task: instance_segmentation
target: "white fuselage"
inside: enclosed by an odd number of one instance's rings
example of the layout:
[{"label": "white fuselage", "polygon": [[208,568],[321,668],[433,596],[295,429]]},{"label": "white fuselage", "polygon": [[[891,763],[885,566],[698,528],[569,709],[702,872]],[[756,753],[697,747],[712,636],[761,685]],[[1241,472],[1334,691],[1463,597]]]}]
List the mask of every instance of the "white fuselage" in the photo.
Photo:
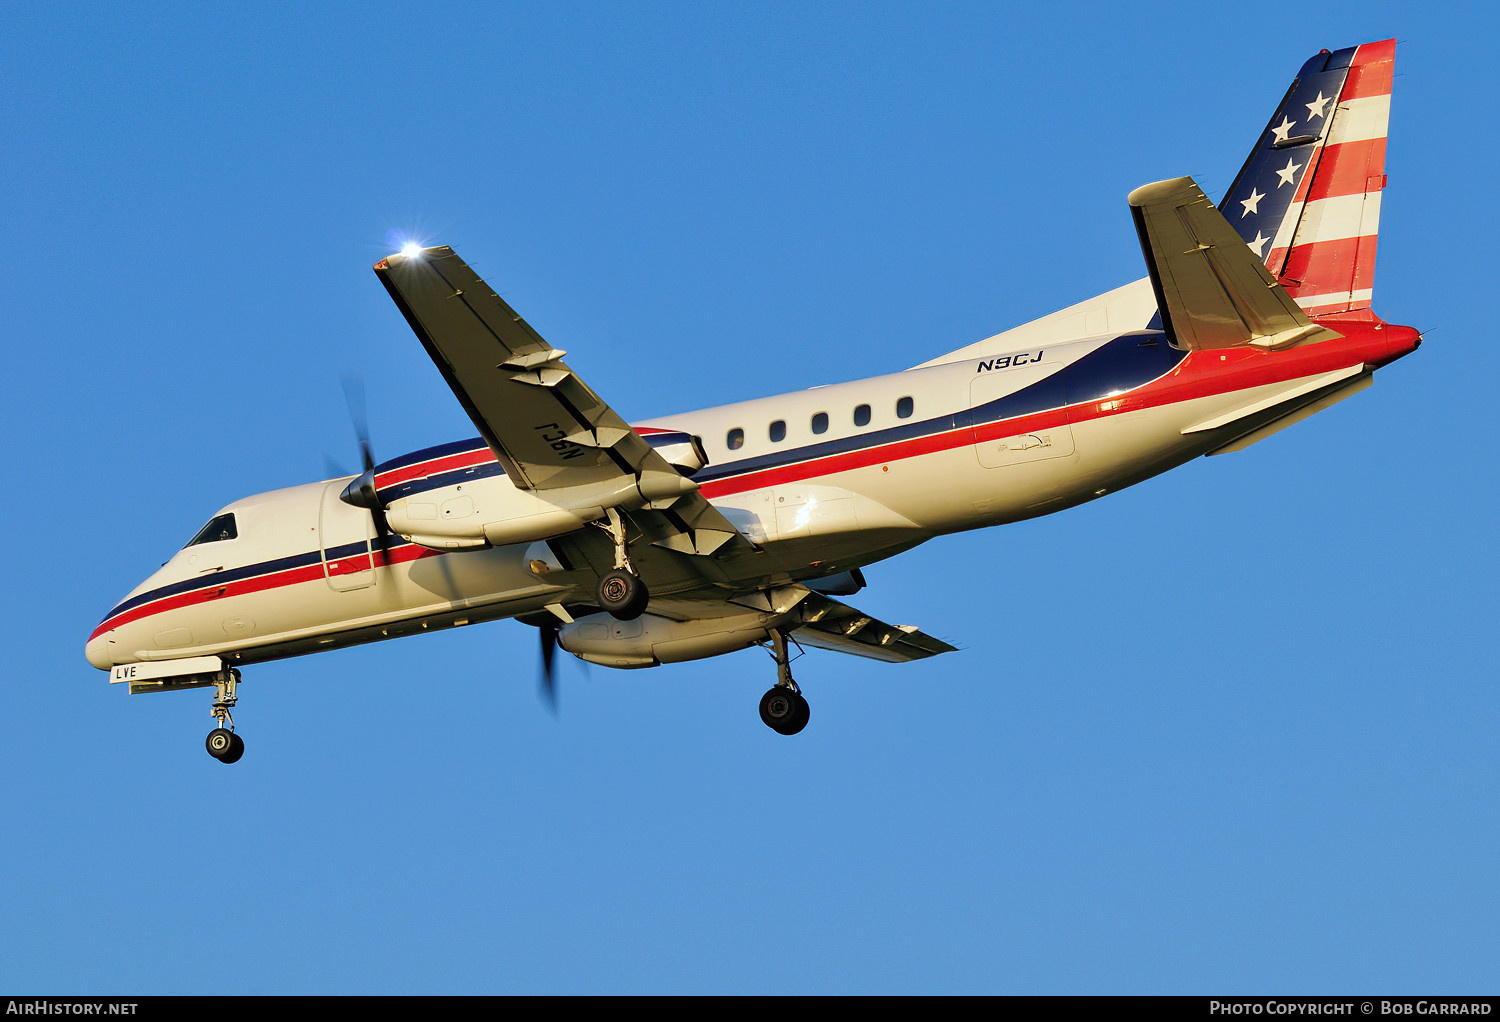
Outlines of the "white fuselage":
[{"label": "white fuselage", "polygon": [[[1021,520],[1079,504],[1225,446],[1320,396],[1334,384],[1412,350],[1415,332],[1381,325],[1346,331],[1346,338],[1289,351],[1177,352],[1158,331],[1037,345],[635,424],[644,437],[698,437],[708,463],[693,475],[699,489],[758,549],[758,555],[732,561],[719,586],[750,588],[835,575],[910,548],[936,535]],[[215,654],[230,664],[246,663],[589,601],[595,576],[585,566],[565,564],[545,542],[491,544],[521,507],[536,512],[534,495],[514,489],[481,440],[431,449],[377,467],[376,479],[394,530],[383,550],[370,512],[339,500],[347,477],[249,496],[219,511],[234,518],[235,538],[197,542],[178,552],[114,608],[87,642],[86,656],[96,667]],[[691,597],[703,579],[678,561],[641,569],[654,598]]]}]

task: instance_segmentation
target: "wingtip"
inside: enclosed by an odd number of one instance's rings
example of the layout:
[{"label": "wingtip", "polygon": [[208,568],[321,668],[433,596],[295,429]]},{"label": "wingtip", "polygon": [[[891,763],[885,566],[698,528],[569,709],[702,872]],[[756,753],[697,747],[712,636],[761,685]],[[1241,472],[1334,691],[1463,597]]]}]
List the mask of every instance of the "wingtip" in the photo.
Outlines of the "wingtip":
[{"label": "wingtip", "polygon": [[423,246],[416,242],[409,242],[398,251],[387,256],[378,261],[373,268],[377,271],[388,270],[405,262],[415,260],[422,260],[434,257],[434,253],[452,252],[441,246]]},{"label": "wingtip", "polygon": [[1126,199],[1131,207],[1141,207],[1171,199],[1200,197],[1203,193],[1192,177],[1182,177],[1145,184],[1130,192]]}]

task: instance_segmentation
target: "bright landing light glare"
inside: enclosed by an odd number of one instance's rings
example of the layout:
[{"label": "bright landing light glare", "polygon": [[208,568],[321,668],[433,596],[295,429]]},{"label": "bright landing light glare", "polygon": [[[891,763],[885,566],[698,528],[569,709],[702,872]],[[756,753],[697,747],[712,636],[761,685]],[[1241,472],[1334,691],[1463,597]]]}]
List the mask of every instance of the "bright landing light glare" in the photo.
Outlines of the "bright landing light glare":
[{"label": "bright landing light glare", "polygon": [[413,258],[420,254],[423,250],[422,246],[418,243],[414,241],[409,241],[401,247],[400,254],[404,257],[409,258]]}]

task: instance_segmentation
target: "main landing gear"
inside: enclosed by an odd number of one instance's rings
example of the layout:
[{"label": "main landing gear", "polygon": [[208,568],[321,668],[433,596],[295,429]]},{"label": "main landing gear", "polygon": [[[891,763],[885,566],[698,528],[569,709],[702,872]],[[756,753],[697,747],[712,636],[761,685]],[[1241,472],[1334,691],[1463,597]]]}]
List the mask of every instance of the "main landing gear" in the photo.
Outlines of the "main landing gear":
[{"label": "main landing gear", "polygon": [[636,572],[628,556],[625,532],[625,519],[615,508],[607,509],[608,524],[599,526],[609,532],[614,544],[614,568],[600,577],[596,592],[598,605],[618,620],[634,620],[644,612],[650,598],[649,591]]},{"label": "main landing gear", "polygon": [[778,671],[778,683],[761,697],[759,709],[761,719],[767,726],[783,735],[795,735],[805,728],[810,718],[810,707],[791,675],[786,638],[780,630],[772,629],[770,634]]},{"label": "main landing gear", "polygon": [[243,756],[245,742],[233,731],[234,725],[230,711],[237,701],[236,690],[240,675],[238,670],[231,668],[223,672],[214,682],[216,694],[211,715],[220,723],[208,735],[205,743],[208,753],[221,762],[228,764],[236,762]]},{"label": "main landing gear", "polygon": [[649,601],[649,592],[639,577],[627,569],[614,569],[601,576],[596,592],[597,603],[605,610],[619,620],[633,620],[643,613]]}]

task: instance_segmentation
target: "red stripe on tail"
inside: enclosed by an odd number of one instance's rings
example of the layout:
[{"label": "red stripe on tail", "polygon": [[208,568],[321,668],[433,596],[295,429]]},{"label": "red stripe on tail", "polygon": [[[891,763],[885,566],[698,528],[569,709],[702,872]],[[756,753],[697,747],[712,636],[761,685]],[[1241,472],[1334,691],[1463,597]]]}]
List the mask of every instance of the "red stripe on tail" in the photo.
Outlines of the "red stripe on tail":
[{"label": "red stripe on tail", "polygon": [[1359,46],[1339,98],[1340,102],[1358,98],[1391,94],[1396,39],[1388,40]]}]

